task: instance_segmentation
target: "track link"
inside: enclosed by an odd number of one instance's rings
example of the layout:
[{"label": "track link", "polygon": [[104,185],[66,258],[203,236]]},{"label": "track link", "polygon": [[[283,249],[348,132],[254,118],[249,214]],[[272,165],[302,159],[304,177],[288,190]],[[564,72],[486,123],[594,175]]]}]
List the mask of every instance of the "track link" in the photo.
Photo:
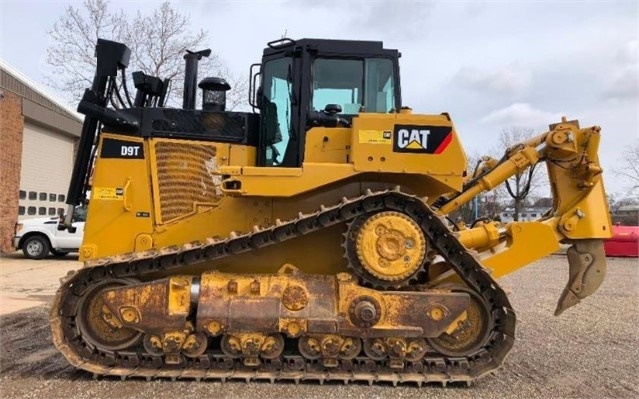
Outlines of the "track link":
[{"label": "track link", "polygon": [[[122,378],[157,378],[206,380],[211,379],[225,381],[230,379],[253,380],[287,380],[297,382],[304,380],[324,381],[335,380],[347,383],[353,381],[403,383],[414,383],[420,386],[424,383],[470,382],[499,368],[503,363],[514,342],[516,317],[505,294],[472,254],[461,245],[443,222],[430,207],[418,198],[398,191],[367,192],[363,196],[350,199],[343,198],[340,203],[309,214],[299,214],[298,218],[245,234],[231,236],[223,240],[207,239],[205,243],[195,243],[114,257],[88,262],[86,267],[68,275],[58,290],[51,311],[50,320],[54,344],[73,366],[87,371],[96,376],[118,376]],[[420,361],[406,363],[402,369],[391,368],[388,361],[378,361],[365,357],[358,357],[352,360],[341,360],[338,367],[329,369],[296,353],[284,355],[277,359],[266,361],[257,368],[245,367],[239,359],[231,359],[212,349],[197,358],[184,358],[179,365],[166,364],[163,356],[154,356],[145,352],[141,345],[126,351],[109,351],[93,346],[83,338],[77,327],[77,310],[80,299],[91,285],[107,278],[140,278],[154,272],[177,273],[185,266],[233,255],[272,245],[334,225],[349,222],[360,216],[387,210],[392,210],[405,213],[416,221],[433,246],[451,265],[464,282],[490,306],[493,323],[487,343],[471,355],[462,357],[449,357],[429,351]]]}]

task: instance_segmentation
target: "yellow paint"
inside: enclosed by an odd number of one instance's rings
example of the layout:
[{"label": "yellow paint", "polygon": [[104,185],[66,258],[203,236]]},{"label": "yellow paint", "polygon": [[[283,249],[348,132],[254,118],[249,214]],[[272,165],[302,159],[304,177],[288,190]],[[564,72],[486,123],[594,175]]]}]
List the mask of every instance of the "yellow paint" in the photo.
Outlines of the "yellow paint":
[{"label": "yellow paint", "polygon": [[168,315],[175,315],[188,314],[190,307],[191,279],[190,277],[178,276],[169,278],[168,291],[168,307],[167,305]]}]

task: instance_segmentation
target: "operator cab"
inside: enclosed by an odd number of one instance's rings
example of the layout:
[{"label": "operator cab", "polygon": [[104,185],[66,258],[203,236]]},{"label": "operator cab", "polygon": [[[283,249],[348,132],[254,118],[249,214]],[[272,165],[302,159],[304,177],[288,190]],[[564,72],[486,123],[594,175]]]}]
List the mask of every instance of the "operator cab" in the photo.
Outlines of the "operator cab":
[{"label": "operator cab", "polygon": [[[294,41],[289,38],[271,42],[264,51],[259,73],[260,87],[251,86],[251,105],[260,112],[260,124],[257,166],[298,167],[302,165],[306,131],[313,127],[349,127],[353,117],[361,112],[380,113],[390,113],[401,108],[401,98],[398,59],[400,55],[397,50],[384,49],[381,42],[305,39]],[[256,76],[252,76],[251,82],[256,82]]]}]

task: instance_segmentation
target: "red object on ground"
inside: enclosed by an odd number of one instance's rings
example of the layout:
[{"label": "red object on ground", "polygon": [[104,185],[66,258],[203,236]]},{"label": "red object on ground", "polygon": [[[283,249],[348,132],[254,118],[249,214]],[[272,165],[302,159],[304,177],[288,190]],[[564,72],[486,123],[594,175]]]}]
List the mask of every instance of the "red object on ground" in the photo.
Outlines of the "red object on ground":
[{"label": "red object on ground", "polygon": [[604,241],[604,248],[606,256],[629,257],[639,257],[639,226],[612,226],[613,238]]}]

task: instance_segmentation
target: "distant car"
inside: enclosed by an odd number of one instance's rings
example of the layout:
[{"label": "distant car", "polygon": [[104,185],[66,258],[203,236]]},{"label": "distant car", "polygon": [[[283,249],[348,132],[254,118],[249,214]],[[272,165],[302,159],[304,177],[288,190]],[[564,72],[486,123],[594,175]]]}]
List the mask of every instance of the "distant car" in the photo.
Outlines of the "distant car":
[{"label": "distant car", "polygon": [[71,233],[68,229],[62,230],[58,230],[58,225],[60,221],[60,217],[35,218],[18,221],[15,228],[15,236],[13,240],[13,244],[16,249],[21,250],[26,258],[33,259],[43,259],[50,253],[56,256],[64,256],[71,252],[77,252],[82,243],[84,228],[86,217],[86,207],[76,207],[74,213],[72,226],[75,227],[75,231]]}]

